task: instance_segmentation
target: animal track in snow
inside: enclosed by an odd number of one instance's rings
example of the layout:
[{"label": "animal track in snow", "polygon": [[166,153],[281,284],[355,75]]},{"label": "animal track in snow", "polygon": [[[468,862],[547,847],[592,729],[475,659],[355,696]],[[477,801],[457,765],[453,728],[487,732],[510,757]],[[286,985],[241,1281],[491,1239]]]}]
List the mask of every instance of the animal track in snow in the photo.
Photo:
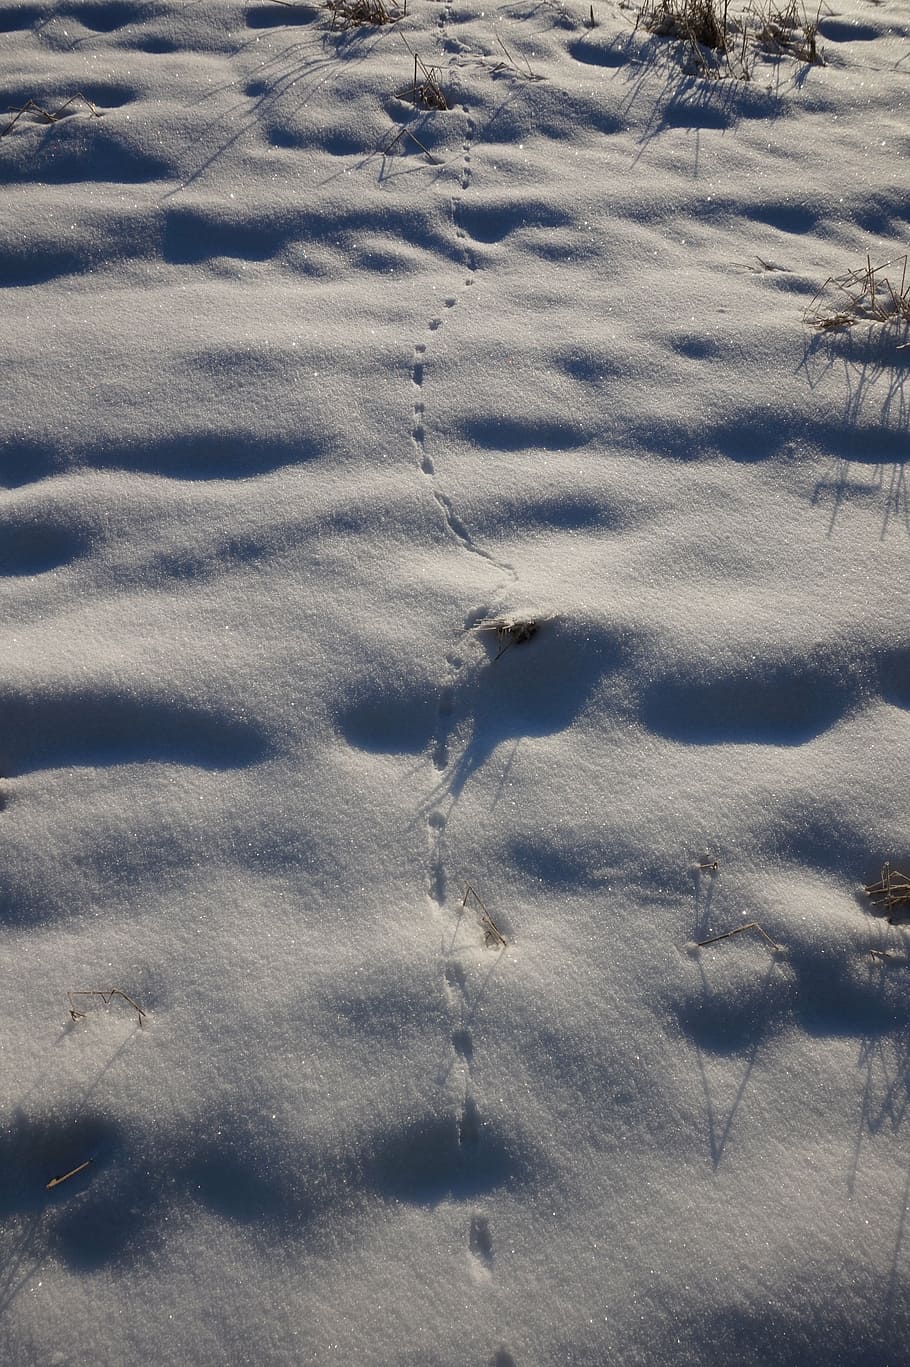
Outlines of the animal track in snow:
[{"label": "animal track in snow", "polygon": [[480,1281],[489,1278],[493,1262],[493,1243],[487,1218],[476,1212],[471,1218],[469,1230],[468,1244],[472,1262],[472,1275]]},{"label": "animal track in snow", "polygon": [[[451,218],[459,265],[463,271],[461,288],[446,296],[427,322],[424,334],[414,344],[410,373],[412,402],[410,435],[418,470],[428,480],[448,536],[466,553],[485,561],[499,581],[493,595],[517,578],[513,567],[499,560],[475,540],[470,529],[443,488],[428,433],[428,396],[433,364],[432,346],[457,306],[462,292],[473,286],[478,264],[472,239],[463,221],[462,201],[472,182],[472,150],[475,133],[474,119],[467,115],[457,187],[451,199]],[[473,1078],[475,1044],[470,1026],[472,1012],[467,967],[453,945],[463,914],[461,910],[445,929],[447,947],[443,949],[441,967],[452,1021],[447,1062],[438,1080],[451,1091],[458,1144],[450,1156],[451,1178],[436,1176],[441,1188],[451,1179],[455,1189],[464,1192],[466,1176],[497,1165],[497,1137],[485,1131]],[[448,908],[448,857],[446,827],[462,759],[451,755],[456,716],[459,677],[465,667],[465,655],[455,647],[446,654],[447,677],[439,693],[431,760],[438,782],[424,808],[427,836],[426,897],[435,914],[446,919]],[[493,1259],[493,1242],[487,1217],[477,1211],[471,1216],[467,1236],[470,1274],[477,1280],[490,1278]],[[490,610],[487,604],[468,615],[464,630],[466,635]],[[440,25],[445,46],[448,6],[441,12]]]}]

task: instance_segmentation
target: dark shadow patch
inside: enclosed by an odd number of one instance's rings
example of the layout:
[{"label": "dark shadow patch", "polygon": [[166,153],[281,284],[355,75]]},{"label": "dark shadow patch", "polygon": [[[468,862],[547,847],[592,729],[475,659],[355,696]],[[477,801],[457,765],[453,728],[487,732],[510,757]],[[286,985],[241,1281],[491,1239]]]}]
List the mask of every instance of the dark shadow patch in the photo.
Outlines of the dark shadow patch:
[{"label": "dark shadow patch", "polygon": [[268,131],[268,140],[271,146],[284,150],[299,151],[306,147],[312,146],[312,138],[308,132],[281,127],[274,127]]},{"label": "dark shadow patch", "polygon": [[621,532],[628,524],[624,511],[572,490],[563,495],[555,494],[548,497],[535,498],[531,495],[525,500],[520,492],[511,497],[492,498],[471,514],[472,535],[481,540],[510,536],[516,533],[594,531],[601,533]]},{"label": "dark shadow patch", "polygon": [[573,378],[581,382],[600,383],[606,379],[620,377],[624,372],[623,362],[614,352],[600,349],[596,344],[582,344],[573,347],[572,351],[557,352],[551,356],[551,363]]},{"label": "dark shadow patch", "polygon": [[786,430],[786,424],[775,419],[773,414],[759,412],[744,412],[737,421],[717,424],[709,428],[705,435],[718,454],[737,463],[757,463],[778,455],[788,445],[790,438]]},{"label": "dark shadow patch", "polygon": [[28,576],[40,574],[72,562],[88,550],[88,540],[79,532],[59,525],[38,522],[18,523],[0,517],[0,575],[17,576]]},{"label": "dark shadow patch", "polygon": [[98,448],[79,453],[73,464],[101,469],[110,469],[152,474],[180,480],[236,480],[256,477],[290,465],[303,463],[322,453],[316,440],[302,435],[291,440],[233,429],[225,432],[182,433],[159,440],[120,448]]},{"label": "dark shadow patch", "polygon": [[590,433],[578,428],[569,421],[557,422],[543,419],[537,420],[508,416],[488,416],[468,417],[459,424],[461,435],[469,442],[479,447],[501,451],[538,450],[553,451],[572,450],[584,445],[590,438]]},{"label": "dark shadow patch", "polygon": [[521,527],[532,530],[536,528],[561,531],[619,531],[626,525],[624,517],[618,509],[609,507],[598,500],[571,492],[561,496],[557,494],[547,498],[533,499],[525,504],[520,504],[507,516]]},{"label": "dark shadow patch", "polygon": [[668,674],[654,681],[644,692],[639,711],[641,722],[654,733],[678,743],[695,745],[738,744],[793,746],[807,743],[840,721],[856,699],[851,681],[818,663],[807,661],[770,662],[756,661],[751,669],[723,675]]},{"label": "dark shadow patch", "polygon": [[[722,1288],[712,1303],[674,1315],[672,1333],[662,1328],[653,1345],[651,1361],[671,1364],[704,1364],[721,1362],[739,1367],[791,1367],[895,1367],[904,1360],[907,1334],[910,1327],[901,1292],[895,1312],[870,1316],[861,1296],[856,1295],[857,1279],[867,1271],[860,1249],[843,1244],[843,1256],[830,1263],[825,1257],[825,1248],[816,1249],[812,1225],[802,1230],[798,1247],[804,1250],[804,1271],[778,1270],[778,1289],[772,1302],[751,1286],[742,1293]],[[882,1306],[889,1306],[887,1253],[884,1266],[877,1268]],[[563,1345],[567,1355],[559,1360],[592,1367],[597,1358],[571,1356],[571,1344]],[[819,1277],[826,1283],[823,1302],[816,1296]],[[892,1214],[895,1226],[900,1218],[899,1209]],[[881,1241],[887,1250],[887,1236]]]},{"label": "dark shadow patch", "polygon": [[112,33],[122,28],[136,26],[138,19],[144,24],[172,16],[169,7],[150,0],[145,0],[138,6],[125,0],[67,0],[59,9],[61,16],[69,16],[87,28],[97,33]]},{"label": "dark shadow patch", "polygon": [[570,41],[567,45],[567,50],[570,56],[580,63],[601,67],[616,68],[626,65],[629,60],[628,47],[620,44],[617,40],[591,36],[586,36]]},{"label": "dark shadow patch", "polygon": [[311,22],[320,13],[317,4],[283,5],[264,3],[260,5],[249,6],[246,12],[246,22],[248,27],[254,29],[265,29],[296,26]]},{"label": "dark shadow patch", "polygon": [[[0,1170],[4,1175],[0,1188],[0,1217],[59,1208],[80,1200],[123,1152],[121,1129],[107,1117],[88,1112],[71,1115],[29,1117],[19,1110],[0,1134]],[[48,1191],[46,1183],[74,1170],[89,1160],[89,1167]]]},{"label": "dark shadow patch", "polygon": [[780,200],[755,203],[749,210],[749,220],[751,224],[760,223],[789,234],[808,234],[813,232],[824,211],[823,206],[806,203],[794,203]]},{"label": "dark shadow patch", "polygon": [[[59,10],[60,14],[72,17],[88,29],[100,33],[110,33],[135,21],[136,15],[135,6],[120,0],[101,0],[95,3],[90,0],[81,0],[78,4],[61,5]],[[143,17],[148,17],[146,12]]]},{"label": "dark shadow patch", "polygon": [[[20,136],[0,141],[0,149],[8,150],[6,156],[0,155],[0,184],[37,183],[61,185],[92,181],[117,184],[140,184],[162,179],[171,174],[171,168],[167,162],[132,146],[127,135],[78,110],[72,117],[64,118],[53,124],[40,126],[17,124],[15,132]],[[29,139],[26,149],[22,139]]]},{"label": "dark shadow patch", "polygon": [[571,221],[564,212],[542,200],[527,201],[516,199],[499,203],[473,204],[461,203],[458,214],[459,222],[474,240],[489,245],[501,242],[513,232],[538,229],[547,230],[571,225]]},{"label": "dark shadow patch", "polygon": [[495,659],[499,644],[495,633],[485,633],[491,659],[474,677],[459,700],[459,710],[472,717],[472,734],[449,779],[449,792],[457,798],[470,776],[483,765],[501,743],[526,737],[545,737],[564,731],[576,720],[602,678],[620,666],[622,654],[618,638],[605,629],[568,629],[544,623],[528,643],[512,646]]},{"label": "dark shadow patch", "polygon": [[47,17],[47,11],[43,8],[38,6],[25,4],[15,4],[11,6],[3,6],[0,10],[0,32],[9,32],[20,31],[32,28],[38,23]]},{"label": "dark shadow patch", "polygon": [[[784,1019],[792,1010],[793,987],[771,961],[763,973],[760,967],[751,975],[737,973],[735,987],[728,984],[716,989],[711,984],[713,966],[704,958],[702,964],[703,985],[673,1005],[673,1009],[682,1031],[701,1050],[716,1055],[750,1055],[769,1037],[780,1032]],[[722,954],[725,946],[716,946]],[[731,945],[730,953],[737,953]]]},{"label": "dark shadow patch", "polygon": [[905,979],[897,974],[882,971],[882,966],[867,956],[852,955],[848,958],[834,948],[827,951],[795,942],[787,945],[787,962],[797,976],[795,1007],[798,1024],[807,1034],[817,1037],[857,1037],[867,1039],[897,1030],[906,1031],[910,1023],[910,999],[907,995]]},{"label": "dark shadow patch", "polygon": [[348,744],[373,754],[421,754],[429,745],[437,727],[438,693],[429,681],[424,688],[411,689],[400,683],[391,685],[380,682],[366,681],[359,687],[355,700],[342,709],[337,718],[338,729]]},{"label": "dark shadow patch", "polygon": [[[614,831],[601,841],[588,840],[561,827],[557,830],[538,830],[533,835],[515,836],[506,843],[502,854],[506,864],[531,883],[543,884],[544,888],[565,891],[582,891],[601,886],[615,869],[617,879],[621,877],[621,864],[641,853],[638,848],[624,844]],[[666,888],[667,870],[661,869],[655,876]],[[679,892],[690,892],[692,887],[680,876]]]},{"label": "dark shadow patch", "polygon": [[379,1140],[364,1163],[368,1184],[385,1198],[417,1205],[435,1205],[446,1199],[470,1199],[506,1186],[510,1187],[526,1181],[529,1175],[528,1163],[518,1150],[488,1126],[481,1126],[476,1142],[460,1144],[458,1123],[452,1119],[430,1119],[407,1126]]},{"label": "dark shadow patch", "polygon": [[712,337],[691,335],[687,334],[669,339],[669,347],[677,354],[689,359],[700,361],[713,359],[722,354],[724,349],[721,343]]},{"label": "dark shadow patch", "polygon": [[26,438],[16,438],[13,434],[6,438],[0,432],[0,485],[9,488],[15,488],[38,482],[62,471],[67,468],[66,461],[46,445]]},{"label": "dark shadow patch", "polygon": [[694,98],[671,99],[664,106],[661,113],[662,128],[703,129],[725,130],[731,127],[735,120],[732,111],[703,97]]},{"label": "dark shadow patch", "polygon": [[55,1222],[53,1232],[60,1254],[72,1271],[91,1274],[104,1268],[139,1262],[149,1254],[152,1244],[161,1237],[165,1181],[163,1173],[150,1168],[146,1159],[140,1161],[135,1153],[124,1152],[85,1195],[84,1199],[62,1211]]},{"label": "dark shadow patch", "polygon": [[140,97],[136,87],[121,83],[111,82],[89,82],[80,84],[80,92],[97,107],[104,110],[118,108],[134,102]]},{"label": "dark shadow patch", "polygon": [[423,993],[411,982],[406,973],[374,968],[362,984],[359,977],[350,979],[342,986],[335,984],[328,986],[320,996],[326,1018],[338,1020],[346,1038],[368,1035],[371,1041],[393,1048],[404,1040],[439,1034],[446,1028],[446,1013],[441,995]]},{"label": "dark shadow patch", "polygon": [[813,870],[854,887],[878,877],[881,859],[876,863],[874,852],[879,843],[874,833],[865,828],[847,803],[820,800],[803,794],[784,799],[778,811],[769,814],[767,828],[761,833],[761,847],[775,863]]},{"label": "dark shadow patch", "polygon": [[232,537],[211,546],[206,551],[196,552],[188,546],[154,555],[148,562],[148,569],[156,584],[165,579],[199,583],[211,581],[240,567],[263,564],[270,559],[275,549],[255,538]]},{"label": "dark shadow patch", "polygon": [[285,1232],[288,1224],[293,1223],[298,1229],[313,1216],[315,1208],[307,1203],[296,1185],[267,1152],[251,1143],[246,1147],[215,1143],[201,1148],[183,1170],[182,1177],[190,1196],[220,1218],[235,1224],[271,1226],[275,1232]]},{"label": "dark shadow patch", "polygon": [[819,23],[819,34],[821,38],[833,42],[859,42],[873,41],[883,36],[882,30],[875,25],[829,17],[823,17]]},{"label": "dark shadow patch", "polygon": [[282,248],[293,228],[285,221],[277,222],[270,216],[257,218],[253,212],[244,218],[233,218],[200,209],[168,209],[165,213],[162,252],[165,261],[177,265],[201,264],[218,257],[228,257],[251,261],[270,261]]},{"label": "dark shadow patch", "polygon": [[878,675],[880,692],[883,700],[891,705],[910,710],[910,647],[901,647],[881,652],[878,663]]},{"label": "dark shadow patch", "polygon": [[42,242],[42,244],[0,247],[0,287],[5,288],[27,287],[44,284],[68,275],[82,274],[93,265],[93,251],[90,244],[74,243],[62,248]]},{"label": "dark shadow patch", "polygon": [[171,39],[163,36],[145,35],[136,38],[130,45],[132,50],[153,54],[168,54],[178,51],[178,45]]},{"label": "dark shadow patch", "polygon": [[799,434],[808,446],[831,459],[840,459],[868,466],[890,463],[905,464],[908,457],[908,439],[906,429],[870,423],[853,423],[846,421],[842,423],[814,423],[805,427]]},{"label": "dark shadow patch", "polygon": [[262,761],[270,751],[264,736],[252,723],[231,716],[203,710],[181,701],[118,693],[103,687],[43,694],[38,690],[18,695],[6,684],[0,691],[0,771],[11,776],[52,768],[166,762],[209,769],[234,769]]}]

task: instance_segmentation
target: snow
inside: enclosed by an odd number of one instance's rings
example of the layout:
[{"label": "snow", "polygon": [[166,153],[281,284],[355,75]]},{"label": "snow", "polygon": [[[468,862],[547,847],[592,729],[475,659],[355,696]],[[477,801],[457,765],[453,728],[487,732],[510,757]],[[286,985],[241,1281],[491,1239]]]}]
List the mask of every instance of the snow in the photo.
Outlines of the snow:
[{"label": "snow", "polygon": [[[753,80],[697,78],[680,45],[648,33],[621,4],[524,0],[488,9],[417,0],[399,23],[336,31],[319,7],[144,0],[2,2],[0,239],[5,384],[0,402],[0,963],[1,967],[0,1361],[19,1367],[97,1363],[518,1367],[773,1364],[899,1367],[908,1334],[908,932],[863,895],[886,859],[910,867],[901,776],[910,757],[906,324],[815,330],[805,320],[819,289],[870,258],[897,286],[910,240],[906,6],[898,0],[825,0],[818,33],[824,66],[752,49]],[[414,53],[438,72],[448,111],[409,104]]]}]

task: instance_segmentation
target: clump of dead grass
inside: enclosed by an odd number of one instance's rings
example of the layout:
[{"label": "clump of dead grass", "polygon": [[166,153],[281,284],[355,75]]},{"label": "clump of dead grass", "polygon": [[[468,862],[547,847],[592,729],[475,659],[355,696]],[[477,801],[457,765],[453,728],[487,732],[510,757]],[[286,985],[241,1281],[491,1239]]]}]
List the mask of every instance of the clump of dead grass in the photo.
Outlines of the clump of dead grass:
[{"label": "clump of dead grass", "polygon": [[756,57],[759,51],[815,64],[824,64],[817,43],[820,8],[812,20],[797,0],[757,0],[734,14],[731,10],[731,0],[645,0],[637,12],[636,24],[657,36],[668,38],[684,45],[685,60],[699,76],[717,78],[729,76],[746,81],[753,79]]},{"label": "clump of dead grass", "polygon": [[444,111],[450,108],[441,86],[442,74],[441,68],[432,65],[428,66],[414,53],[414,68],[412,84],[404,90],[397,93],[397,98],[410,101],[418,108]]},{"label": "clump of dead grass", "polygon": [[331,16],[331,29],[342,31],[365,25],[384,26],[394,23],[407,16],[407,0],[405,0],[401,9],[387,6],[383,0],[325,0],[323,7]]},{"label": "clump of dead grass", "polygon": [[817,44],[821,4],[817,9],[814,18],[810,18],[806,10],[797,4],[797,0],[791,0],[778,8],[771,2],[764,11],[753,10],[757,23],[755,42],[771,53],[787,55],[810,64],[823,65],[824,61]]},{"label": "clump of dead grass", "polygon": [[728,44],[729,0],[646,0],[638,15],[638,23],[655,35],[680,40],[718,52],[726,52]]},{"label": "clump of dead grass", "polygon": [[[864,266],[835,277],[829,277],[807,307],[804,318],[808,325],[825,332],[843,331],[863,322],[888,326],[910,326],[910,272],[908,268],[909,254],[894,258],[874,267],[868,252]],[[910,343],[903,343],[901,349],[908,347]]]}]

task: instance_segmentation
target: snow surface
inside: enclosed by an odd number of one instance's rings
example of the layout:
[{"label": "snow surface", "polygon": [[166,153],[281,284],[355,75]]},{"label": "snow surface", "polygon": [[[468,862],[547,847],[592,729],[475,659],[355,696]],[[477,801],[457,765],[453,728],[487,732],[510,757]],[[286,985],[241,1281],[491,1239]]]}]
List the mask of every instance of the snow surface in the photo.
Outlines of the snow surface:
[{"label": "snow surface", "polygon": [[[3,392],[0,399],[2,1132],[0,1136],[0,1361],[13,1367],[140,1363],[560,1367],[564,1364],[902,1364],[910,1360],[910,945],[861,892],[887,858],[906,871],[910,695],[907,329],[876,325],[820,333],[803,316],[825,280],[910,247],[910,16],[905,0],[824,0],[818,66],[757,52],[752,82],[694,78],[682,50],[611,2],[521,0],[488,8],[415,0],[399,24],[333,32],[323,10],[256,1],[1,0],[0,104],[36,103],[0,139]],[[407,101],[415,53],[438,73],[450,110],[420,111]],[[493,621],[538,623],[529,641],[499,640]],[[144,1025],[126,1000],[66,996],[118,986],[147,1013]],[[693,944],[755,921],[782,950],[753,933]]]}]

